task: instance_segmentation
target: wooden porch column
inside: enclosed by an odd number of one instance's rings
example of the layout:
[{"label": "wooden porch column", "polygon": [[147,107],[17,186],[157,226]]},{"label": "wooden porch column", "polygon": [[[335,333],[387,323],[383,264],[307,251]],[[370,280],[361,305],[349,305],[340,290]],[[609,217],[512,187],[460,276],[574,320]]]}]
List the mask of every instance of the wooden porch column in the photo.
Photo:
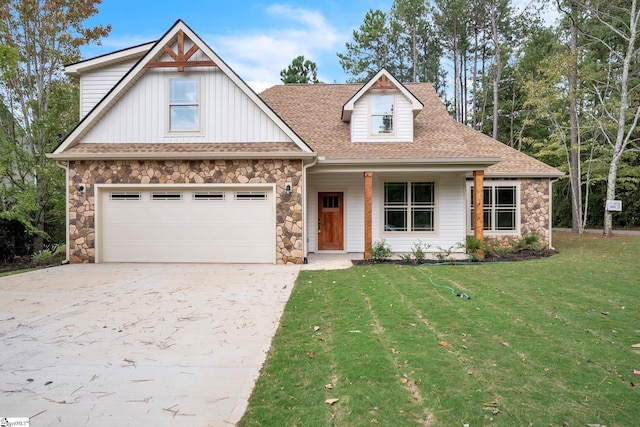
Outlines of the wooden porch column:
[{"label": "wooden porch column", "polygon": [[372,233],[372,182],[373,172],[364,172],[364,259],[371,259]]},{"label": "wooden porch column", "polygon": [[[483,198],[484,192],[483,188],[484,178],[484,170],[477,170],[473,172],[474,182],[474,238],[475,238],[482,242],[484,237],[484,231],[483,215],[484,207]],[[480,247],[477,254],[481,259],[484,259],[484,248]]]}]

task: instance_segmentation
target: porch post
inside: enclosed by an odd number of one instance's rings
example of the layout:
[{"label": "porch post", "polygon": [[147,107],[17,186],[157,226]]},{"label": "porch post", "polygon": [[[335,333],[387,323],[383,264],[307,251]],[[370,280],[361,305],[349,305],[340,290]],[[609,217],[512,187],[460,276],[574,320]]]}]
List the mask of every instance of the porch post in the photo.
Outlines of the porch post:
[{"label": "porch post", "polygon": [[[484,237],[484,228],[483,217],[484,205],[483,201],[484,189],[483,191],[484,183],[484,170],[477,170],[473,172],[474,182],[474,238],[482,242]],[[484,248],[481,246],[478,250],[477,255],[482,259],[484,259]]]},{"label": "porch post", "polygon": [[372,233],[372,182],[373,172],[364,172],[364,259],[371,259]]}]

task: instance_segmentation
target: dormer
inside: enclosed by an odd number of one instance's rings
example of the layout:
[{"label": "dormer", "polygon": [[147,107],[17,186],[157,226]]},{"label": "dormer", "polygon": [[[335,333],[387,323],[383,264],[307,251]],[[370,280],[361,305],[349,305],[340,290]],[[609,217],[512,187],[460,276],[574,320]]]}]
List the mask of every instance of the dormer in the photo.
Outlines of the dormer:
[{"label": "dormer", "polygon": [[413,119],[423,108],[423,104],[385,69],[382,69],[355,93],[352,98],[344,104],[342,112],[342,121],[350,124],[351,142],[413,142]]}]

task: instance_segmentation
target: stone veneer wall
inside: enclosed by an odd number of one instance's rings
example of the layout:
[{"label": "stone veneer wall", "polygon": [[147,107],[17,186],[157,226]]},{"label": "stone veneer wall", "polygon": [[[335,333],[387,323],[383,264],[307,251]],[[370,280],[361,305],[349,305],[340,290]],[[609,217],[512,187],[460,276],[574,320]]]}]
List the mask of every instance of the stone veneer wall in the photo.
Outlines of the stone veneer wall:
[{"label": "stone veneer wall", "polygon": [[[490,242],[507,245],[519,239],[526,234],[536,234],[540,237],[540,241],[546,245],[550,244],[550,236],[551,230],[549,229],[550,211],[550,183],[549,179],[520,179],[520,194],[521,236],[493,236],[484,232]],[[485,182],[491,182],[488,178]]]},{"label": "stone veneer wall", "polygon": [[[303,263],[302,206],[302,160],[203,160],[147,161],[110,160],[106,161],[71,161],[69,167],[69,241],[70,263],[88,263],[95,262],[95,184],[142,184],[151,187],[155,184],[236,184],[275,183],[276,209],[276,263],[281,264],[299,264]],[[289,196],[284,195],[285,182],[291,182],[292,190]],[[78,195],[77,186],[82,183],[86,188],[84,194]]]}]

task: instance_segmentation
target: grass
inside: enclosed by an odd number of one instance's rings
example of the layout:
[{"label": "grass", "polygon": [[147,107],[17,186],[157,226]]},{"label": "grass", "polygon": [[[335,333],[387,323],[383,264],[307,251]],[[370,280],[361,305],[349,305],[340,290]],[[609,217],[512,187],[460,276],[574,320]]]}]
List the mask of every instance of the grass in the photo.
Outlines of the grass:
[{"label": "grass", "polygon": [[[640,253],[640,237],[626,236],[606,239],[598,235],[574,236],[568,233],[557,233],[554,243],[561,253],[551,258],[513,263],[460,266],[424,266],[419,269],[409,266],[385,265],[363,266],[334,271],[302,271],[289,302],[266,362],[240,426],[463,426],[583,426],[597,424],[610,427],[631,425],[640,418],[640,377],[634,374],[634,368],[640,369],[640,356],[630,346],[640,342],[640,269],[636,254]],[[450,290],[430,285],[429,275],[434,282],[471,296],[470,301],[455,297]],[[332,405],[325,403],[329,398],[340,399]]]}]

